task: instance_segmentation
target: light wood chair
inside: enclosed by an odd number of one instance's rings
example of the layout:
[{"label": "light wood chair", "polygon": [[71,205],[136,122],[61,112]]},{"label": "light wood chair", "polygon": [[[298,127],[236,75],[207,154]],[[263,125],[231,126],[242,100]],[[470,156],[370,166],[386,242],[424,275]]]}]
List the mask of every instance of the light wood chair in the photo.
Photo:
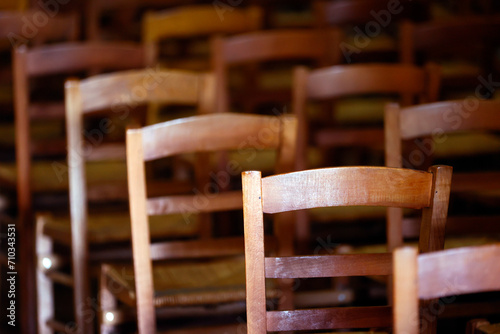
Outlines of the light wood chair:
[{"label": "light wood chair", "polygon": [[[497,260],[500,256],[500,244],[492,244],[483,246],[459,248],[419,255],[416,249],[408,247],[396,249],[393,254],[394,296],[393,303],[394,333],[398,334],[405,333],[412,334],[433,332],[426,319],[420,315],[419,300],[428,300],[443,298],[439,302],[441,308],[446,308],[448,303],[457,295],[500,290],[500,267]],[[432,315],[432,306],[428,308],[422,311]]]},{"label": "light wood chair", "polygon": [[[327,102],[334,100],[336,106],[339,102],[338,99],[373,94],[384,97],[384,102],[394,98],[399,99],[403,105],[435,101],[438,95],[440,79],[439,70],[431,64],[422,69],[413,65],[393,64],[358,64],[354,65],[341,65],[313,70],[309,70],[305,68],[296,68],[294,75],[294,82],[292,108],[299,121],[299,126],[296,170],[303,170],[309,168],[314,163],[314,167],[332,166],[335,161],[321,161],[328,157],[332,160],[331,151],[325,151],[335,147],[368,148],[375,152],[380,152],[380,164],[383,164],[383,126],[371,121],[364,126],[359,125],[355,126],[337,125],[332,120],[331,109],[322,109],[314,121],[307,110],[307,101]],[[300,212],[297,223],[297,237],[300,244],[307,245],[310,241],[310,220],[315,218]],[[377,110],[367,112],[375,114],[381,125],[383,118],[383,104],[380,104],[380,118]],[[313,162],[311,156],[318,147],[320,152],[319,162]],[[370,110],[375,104],[374,100],[368,99]],[[362,100],[356,100],[357,109],[364,109],[359,105]],[[356,113],[360,110],[351,110]]]},{"label": "light wood chair", "polygon": [[399,43],[400,61],[409,64],[422,64],[431,60],[441,65],[443,76],[443,95],[442,99],[450,99],[463,97],[452,94],[459,94],[460,90],[474,93],[482,98],[490,98],[493,93],[487,90],[480,91],[476,88],[482,83],[480,76],[485,80],[493,75],[495,81],[497,64],[494,51],[500,43],[499,39],[500,25],[500,15],[490,16],[469,16],[430,21],[420,23],[402,22],[400,28],[400,39]]},{"label": "light wood chair", "polygon": [[[334,64],[339,62],[340,54],[333,51],[334,46],[338,44],[338,31],[334,29],[326,30],[303,29],[254,32],[226,37],[218,36],[212,40],[212,67],[216,75],[218,84],[217,97],[220,112],[230,111],[231,102],[235,102],[247,113],[256,112],[255,107],[260,104],[268,102],[279,102],[286,105],[291,99],[291,87],[283,87],[279,85],[279,81],[288,81],[286,75],[284,79],[275,71],[269,70],[269,74],[264,71],[259,71],[258,65],[266,62],[299,61],[307,61],[312,62],[314,66],[321,67]],[[243,85],[235,92],[231,84],[231,68],[244,65],[254,64],[244,72]],[[266,76],[273,82],[266,85],[262,82]],[[267,89],[263,86],[273,86]]]},{"label": "light wood chair", "polygon": [[381,167],[345,167],[310,170],[272,176],[261,178],[261,172],[243,172],[243,200],[244,206],[248,333],[252,334],[283,331],[304,330],[318,330],[352,328],[386,328],[392,326],[390,306],[352,307],[267,311],[265,299],[265,278],[275,278],[282,279],[379,275],[391,275],[391,253],[371,254],[323,255],[291,257],[265,257],[263,213],[271,214],[319,207],[342,206],[385,206],[408,207],[422,210],[422,226],[420,242],[420,250],[424,252],[441,249],[443,244],[442,233],[445,225],[452,168],[445,166],[434,166],[427,172]]},{"label": "light wood chair", "polygon": [[190,5],[162,11],[146,13],[143,18],[143,42],[152,47],[151,62],[161,62],[163,67],[172,68],[185,68],[197,70],[209,70],[209,47],[206,48],[206,53],[200,51],[197,55],[189,56],[186,46],[180,47],[186,52],[174,53],[163,61],[160,52],[160,41],[165,40],[183,39],[186,41],[213,36],[217,34],[233,34],[259,30],[262,25],[262,12],[258,7],[234,8],[221,7],[217,5]]},{"label": "light wood chair", "polygon": [[[418,105],[403,108],[396,104],[387,105],[385,111],[385,129],[386,165],[390,167],[401,167],[421,169],[427,157],[436,158],[440,151],[449,151],[452,146],[460,146],[461,141],[453,134],[469,134],[482,135],[482,139],[472,150],[480,149],[495,155],[498,149],[487,147],[488,139],[495,139],[494,135],[488,135],[489,132],[500,130],[499,114],[500,110],[500,101],[476,101],[473,109],[469,109],[469,105],[463,101],[457,100]],[[492,197],[500,188],[500,175],[498,171],[489,169],[477,170],[468,170],[457,163],[451,189],[452,195],[461,196],[478,201],[481,197],[481,192],[490,192]],[[491,215],[480,213],[476,209],[476,214],[463,215],[449,214],[447,228],[447,234],[480,234],[487,235],[494,232],[498,232],[497,223],[500,217],[496,214]],[[414,237],[418,234],[418,221],[413,218],[402,219],[401,209],[391,208],[388,214],[396,225],[390,228],[394,233],[389,240],[392,248],[401,246],[403,236]],[[417,143],[410,152],[402,149],[408,141]],[[478,137],[466,137],[467,142],[478,141]],[[460,147],[456,153],[463,156],[468,152],[460,154]],[[447,141],[452,144],[441,148]],[[451,204],[458,198],[452,196]],[[481,212],[486,209],[482,205]],[[474,151],[469,154],[474,155]]]},{"label": "light wood chair", "polygon": [[[86,333],[92,332],[94,317],[88,318],[88,312],[95,312],[88,303],[90,296],[90,272],[89,264],[105,260],[131,259],[130,248],[125,244],[131,238],[128,212],[103,211],[102,205],[96,209],[94,203],[112,203],[118,201],[127,201],[125,164],[119,160],[125,159],[125,149],[123,145],[105,140],[94,142],[85,137],[83,118],[98,114],[104,110],[111,110],[111,114],[129,118],[134,107],[147,104],[148,102],[197,106],[201,113],[213,112],[214,102],[214,82],[211,74],[201,74],[183,71],[164,71],[148,69],[109,73],[88,78],[80,81],[72,80],[66,83],[65,105],[66,117],[66,130],[68,137],[68,165],[70,208],[71,218],[38,216],[37,250],[39,265],[39,299],[39,324],[41,332],[49,332],[53,329],[60,330],[60,323],[53,321],[53,281],[74,288],[76,325],[81,332]],[[154,236],[181,235],[187,236],[199,233],[197,224],[185,225],[179,216],[176,224],[161,226],[162,216],[151,222]],[[164,179],[155,180],[150,190],[155,194],[190,189],[193,185],[188,181]],[[100,181],[92,182],[88,177],[87,161],[114,161],[122,167],[111,172],[100,169],[99,173],[107,173]],[[71,248],[72,258],[72,275],[64,274],[62,257],[54,252],[54,244],[59,244]],[[103,136],[112,129],[113,122],[109,118],[104,124],[101,120],[95,130]]]},{"label": "light wood chair", "polygon": [[[101,287],[101,308],[103,312],[103,331],[105,332],[122,317],[115,298],[131,307],[137,307],[139,333],[154,333],[156,329],[155,308],[163,309],[162,315],[170,311],[170,316],[180,316],[175,307],[194,317],[204,313],[211,316],[223,312],[245,312],[240,306],[245,301],[244,252],[243,237],[211,237],[203,239],[180,240],[176,239],[159,243],[150,241],[150,232],[147,221],[156,215],[171,214],[182,214],[185,218],[201,213],[242,209],[241,190],[214,192],[210,189],[223,189],[219,178],[212,183],[199,184],[200,189],[185,195],[147,198],[144,167],[145,162],[177,154],[200,153],[235,150],[246,156],[245,150],[273,149],[278,151],[276,171],[286,171],[292,169],[297,126],[295,118],[290,116],[277,117],[225,113],[192,117],[127,131],[127,156],[134,259],[134,275],[126,277],[123,272],[130,273],[121,266],[104,266]],[[239,174],[242,168],[237,162],[230,160],[223,172],[229,175]],[[276,238],[289,251],[293,250],[288,233],[277,233]],[[237,324],[228,331],[215,332],[236,333],[244,329],[244,324]],[[203,173],[210,173],[210,167],[205,165],[199,170]],[[274,287],[268,297],[276,297],[277,291]],[[200,333],[207,333],[209,328],[199,328]],[[170,260],[159,264],[159,260]],[[167,218],[164,223],[171,224]]]}]

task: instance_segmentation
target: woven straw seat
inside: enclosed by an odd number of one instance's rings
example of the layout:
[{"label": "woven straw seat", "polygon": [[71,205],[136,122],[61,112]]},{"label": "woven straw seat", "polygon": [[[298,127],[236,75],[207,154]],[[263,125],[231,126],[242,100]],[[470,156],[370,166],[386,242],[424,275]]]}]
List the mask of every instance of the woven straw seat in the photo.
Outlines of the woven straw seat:
[{"label": "woven straw seat", "polygon": [[[243,256],[204,261],[194,261],[178,263],[161,263],[153,267],[154,295],[154,303],[156,307],[179,306],[190,306],[227,303],[245,301],[245,265]],[[123,289],[123,293],[117,295],[120,300],[131,306],[136,305],[134,275],[132,266],[110,265],[108,269],[109,278]],[[266,291],[268,298],[278,298],[280,292],[274,286],[273,281],[268,281],[269,287]]]},{"label": "woven straw seat", "polygon": [[[68,187],[68,166],[66,162],[59,161],[45,161],[34,163],[31,167],[31,181],[33,192],[52,191],[67,191]],[[86,169],[88,184],[99,184],[105,181],[107,182],[120,181],[125,184],[127,176],[126,173],[126,165],[121,161],[108,161],[104,162],[94,162],[88,163]],[[15,187],[17,175],[15,164],[0,164],[0,178],[3,182]]]},{"label": "woven straw seat", "polygon": [[[123,213],[110,213],[90,215],[88,222],[88,238],[90,243],[102,243],[128,241],[131,237],[130,216],[127,211]],[[199,231],[199,226],[195,215],[185,216],[178,214],[179,215],[157,216],[150,217],[150,230],[153,238],[180,237],[191,237],[197,235]],[[71,234],[71,225],[69,217],[44,217],[44,233],[54,239],[64,243],[69,243]]]}]

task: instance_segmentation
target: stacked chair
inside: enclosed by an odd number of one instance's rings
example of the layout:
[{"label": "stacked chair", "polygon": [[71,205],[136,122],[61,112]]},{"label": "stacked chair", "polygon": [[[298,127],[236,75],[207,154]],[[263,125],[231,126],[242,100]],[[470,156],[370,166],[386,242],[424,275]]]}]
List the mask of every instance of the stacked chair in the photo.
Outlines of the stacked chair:
[{"label": "stacked chair", "polygon": [[[163,330],[172,334],[199,333],[328,333],[341,331],[411,333],[457,332],[486,333],[498,329],[499,252],[499,115],[498,88],[500,76],[498,3],[490,0],[402,0],[216,1],[200,0],[21,1],[3,0],[0,4],[0,202],[1,237],[15,223],[17,238],[16,327],[0,325],[1,333],[152,333]],[[9,266],[9,243],[1,242],[1,264]],[[7,284],[2,284],[1,317],[8,311]]]}]

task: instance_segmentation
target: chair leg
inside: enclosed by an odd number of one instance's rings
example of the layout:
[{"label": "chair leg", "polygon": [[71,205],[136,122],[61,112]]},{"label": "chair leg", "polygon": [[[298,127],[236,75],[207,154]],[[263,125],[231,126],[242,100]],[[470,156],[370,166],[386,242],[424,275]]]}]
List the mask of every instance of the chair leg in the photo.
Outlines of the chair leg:
[{"label": "chair leg", "polygon": [[45,223],[42,217],[38,217],[36,223],[36,248],[37,262],[36,269],[37,301],[38,323],[38,334],[51,334],[55,332],[47,325],[47,321],[54,319],[54,291],[53,282],[49,279],[45,273],[47,269],[50,269],[51,264],[49,258],[45,257],[53,252],[53,243],[51,239],[43,234],[43,227]]},{"label": "chair leg", "polygon": [[101,270],[99,285],[99,292],[100,314],[99,318],[100,334],[109,334],[114,332],[115,328],[114,323],[115,323],[114,319],[108,318],[110,317],[115,318],[114,314],[117,312],[113,312],[117,309],[118,304],[117,300],[114,295],[110,289],[110,281],[108,280],[107,269],[107,265],[102,265]]}]

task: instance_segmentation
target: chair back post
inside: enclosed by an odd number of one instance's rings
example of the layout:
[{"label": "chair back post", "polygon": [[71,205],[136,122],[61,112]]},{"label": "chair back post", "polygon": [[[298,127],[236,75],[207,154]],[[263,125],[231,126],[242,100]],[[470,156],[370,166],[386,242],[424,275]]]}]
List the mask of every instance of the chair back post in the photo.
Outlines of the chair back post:
[{"label": "chair back post", "polygon": [[[401,156],[398,152],[401,152],[401,145],[399,121],[399,105],[395,103],[386,104],[384,111],[384,123],[385,145],[385,165],[389,167],[395,167],[399,168],[403,167]],[[388,251],[392,251],[397,247],[403,246],[403,233],[402,228],[403,208],[389,207],[387,208],[386,223],[386,230]]]},{"label": "chair back post", "polygon": [[256,171],[242,172],[243,201],[244,205],[243,209],[245,224],[244,228],[245,238],[245,257],[247,305],[247,330],[248,334],[267,334],[266,313],[265,274],[264,253],[264,229],[262,199],[261,172]]},{"label": "chair back post", "polygon": [[419,316],[418,293],[418,270],[417,259],[418,253],[416,248],[412,247],[405,247],[393,251],[393,296],[394,300],[393,305],[394,333],[419,334]]},{"label": "chair back post", "polygon": [[295,170],[304,170],[307,165],[307,152],[308,134],[306,106],[307,94],[307,83],[309,74],[309,70],[305,67],[298,67],[294,70],[293,77],[293,86],[292,107],[292,111],[296,118],[298,123],[297,144],[297,149],[295,166]]},{"label": "chair back post", "polygon": [[219,34],[211,39],[210,43],[211,51],[211,63],[212,61],[211,67],[214,73],[216,79],[217,85],[216,94],[216,108],[217,112],[229,112],[229,99],[228,92],[227,71],[226,63],[224,60],[224,39]]},{"label": "chair back post", "polygon": [[156,319],[153,301],[153,288],[152,265],[149,247],[143,247],[140,245],[149,245],[150,241],[149,226],[148,222],[146,196],[146,179],[143,149],[142,133],[141,130],[128,130],[126,137],[127,163],[129,201],[131,218],[133,257],[134,271],[142,273],[141,280],[136,279],[135,284],[137,304],[137,314],[139,333],[152,333],[156,332]]},{"label": "chair back post", "polygon": [[83,128],[83,121],[82,98],[79,80],[68,80],[65,84],[65,97],[66,129],[68,145],[68,166],[71,227],[73,275],[74,280],[75,318],[82,332],[88,332],[93,325],[87,321],[85,314],[81,310],[83,306],[86,302],[85,297],[89,295],[88,272],[87,266],[79,266],[74,264],[88,262],[88,247],[87,226],[88,222],[86,201],[87,197],[85,170],[85,153],[81,129]]},{"label": "chair back post", "polygon": [[433,166],[428,169],[433,175],[433,185],[431,197],[431,202],[429,207],[423,209],[421,226],[420,230],[419,247],[419,251],[422,253],[430,252],[444,249],[445,230],[449,201],[452,174],[453,168],[450,166]]}]

